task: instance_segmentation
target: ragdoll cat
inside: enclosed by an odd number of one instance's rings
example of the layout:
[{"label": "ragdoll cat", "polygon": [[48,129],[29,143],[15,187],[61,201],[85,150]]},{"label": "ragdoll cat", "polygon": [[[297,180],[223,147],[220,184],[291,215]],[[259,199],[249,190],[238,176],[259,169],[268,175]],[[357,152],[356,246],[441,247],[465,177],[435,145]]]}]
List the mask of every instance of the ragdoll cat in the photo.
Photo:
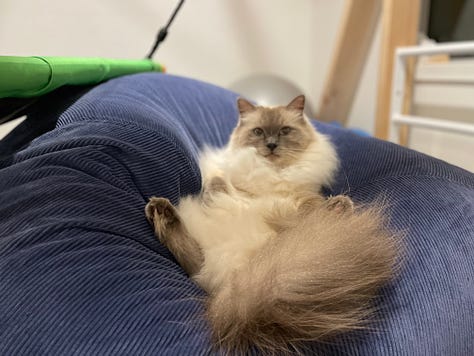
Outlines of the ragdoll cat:
[{"label": "ragdoll cat", "polygon": [[206,149],[200,159],[203,187],[200,195],[184,197],[175,208],[166,198],[151,198],[145,209],[146,214],[161,242],[168,247],[182,267],[208,294],[207,312],[216,345],[235,353],[243,354],[253,345],[266,353],[280,353],[296,350],[300,342],[324,340],[340,333],[362,327],[370,313],[370,303],[379,287],[393,275],[396,247],[393,234],[384,228],[384,220],[378,206],[355,207],[349,198],[342,195],[326,198],[321,193],[321,187],[331,184],[338,165],[338,158],[332,145],[326,137],[315,130],[303,113],[305,97],[300,95],[285,107],[258,107],[243,99],[238,99],[239,121],[227,146],[219,149]]}]

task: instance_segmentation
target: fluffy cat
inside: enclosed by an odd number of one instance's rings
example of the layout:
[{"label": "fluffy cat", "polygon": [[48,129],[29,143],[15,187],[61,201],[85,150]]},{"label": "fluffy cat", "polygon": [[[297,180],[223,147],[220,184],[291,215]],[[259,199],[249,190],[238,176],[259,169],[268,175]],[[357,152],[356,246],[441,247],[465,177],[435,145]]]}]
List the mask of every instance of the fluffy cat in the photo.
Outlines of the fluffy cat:
[{"label": "fluffy cat", "polygon": [[379,287],[393,276],[397,250],[393,234],[387,230],[380,208],[375,206],[355,207],[350,199],[342,195],[326,198],[320,193],[322,186],[330,185],[338,166],[338,158],[332,145],[326,137],[315,130],[303,113],[305,97],[300,95],[286,106],[272,108],[255,106],[243,99],[238,99],[239,121],[227,146],[220,149],[206,149],[200,159],[203,186],[200,195],[183,197],[176,208],[165,198],[151,198],[145,209],[146,214],[161,242],[167,246],[184,269],[208,294],[207,314],[216,344],[228,351],[243,354],[253,345],[266,353],[281,353],[296,350],[300,342],[324,340],[340,333],[362,327],[370,313],[370,303]]}]

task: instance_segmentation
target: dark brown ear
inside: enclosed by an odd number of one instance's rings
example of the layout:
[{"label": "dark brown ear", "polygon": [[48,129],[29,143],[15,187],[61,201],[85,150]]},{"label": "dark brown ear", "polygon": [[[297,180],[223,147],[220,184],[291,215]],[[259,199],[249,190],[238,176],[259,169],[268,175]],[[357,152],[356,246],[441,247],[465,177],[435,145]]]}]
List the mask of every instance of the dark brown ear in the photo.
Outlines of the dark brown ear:
[{"label": "dark brown ear", "polygon": [[240,115],[253,111],[256,107],[251,103],[245,99],[242,98],[238,98],[237,103],[238,108]]},{"label": "dark brown ear", "polygon": [[302,113],[304,109],[305,101],[305,96],[303,95],[299,95],[290,102],[287,106],[288,110],[289,109],[298,111]]}]

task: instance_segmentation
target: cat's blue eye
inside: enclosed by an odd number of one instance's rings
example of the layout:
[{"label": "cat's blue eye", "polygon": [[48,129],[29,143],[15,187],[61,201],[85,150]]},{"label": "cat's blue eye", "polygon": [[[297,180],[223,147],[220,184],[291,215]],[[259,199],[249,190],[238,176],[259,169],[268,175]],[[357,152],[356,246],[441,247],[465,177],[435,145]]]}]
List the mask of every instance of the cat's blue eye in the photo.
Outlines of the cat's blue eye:
[{"label": "cat's blue eye", "polygon": [[290,133],[292,129],[290,127],[284,126],[286,127],[281,128],[279,133],[281,134],[279,135],[286,135]]},{"label": "cat's blue eye", "polygon": [[260,128],[255,128],[254,127],[253,132],[256,136],[260,136],[263,135],[263,130]]}]

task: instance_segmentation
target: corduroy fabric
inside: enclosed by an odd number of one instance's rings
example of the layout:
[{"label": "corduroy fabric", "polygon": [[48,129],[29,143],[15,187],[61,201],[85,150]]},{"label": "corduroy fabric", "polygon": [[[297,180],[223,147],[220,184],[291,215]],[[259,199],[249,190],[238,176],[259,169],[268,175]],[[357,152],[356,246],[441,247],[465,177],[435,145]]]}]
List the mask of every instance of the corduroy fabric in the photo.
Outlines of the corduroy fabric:
[{"label": "corduroy fabric", "polygon": [[[0,355],[205,355],[210,353],[209,331],[203,316],[202,291],[188,278],[169,253],[155,238],[142,210],[149,195],[164,196],[176,202],[180,196],[197,192],[201,186],[196,154],[203,145],[223,145],[236,122],[235,94],[211,85],[188,79],[158,74],[141,74],[116,79],[96,87],[61,114],[55,129],[37,138],[27,148],[0,162]],[[359,202],[369,201],[382,194],[389,200],[392,226],[406,232],[404,264],[399,277],[382,291],[375,329],[347,336],[330,345],[310,345],[308,351],[331,355],[474,355],[474,179],[472,174],[430,157],[378,140],[356,136],[348,131],[318,124],[320,131],[329,134],[336,145],[342,162],[337,181],[332,188],[332,194],[346,192]]]}]

